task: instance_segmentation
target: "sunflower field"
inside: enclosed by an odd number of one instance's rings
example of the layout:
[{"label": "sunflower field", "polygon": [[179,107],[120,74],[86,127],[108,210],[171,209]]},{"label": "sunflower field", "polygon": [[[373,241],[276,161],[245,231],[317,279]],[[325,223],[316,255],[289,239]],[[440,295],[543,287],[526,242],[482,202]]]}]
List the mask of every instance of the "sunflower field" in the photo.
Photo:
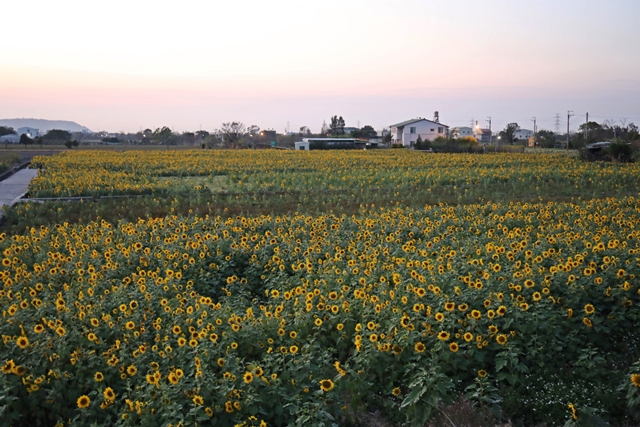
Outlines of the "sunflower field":
[{"label": "sunflower field", "polygon": [[[359,425],[363,412],[375,410],[390,425],[425,425],[447,405],[465,398],[484,416],[531,425],[580,425],[587,420],[630,426],[640,411],[640,199],[631,193],[640,169],[636,166],[584,166],[561,156],[487,155],[445,155],[413,157],[411,153],[291,153],[220,151],[199,158],[198,153],[72,153],[38,160],[46,169],[30,191],[38,195],[139,194],[138,190],[169,195],[175,182],[160,177],[223,176],[234,190],[348,188],[342,197],[389,187],[404,188],[471,185],[476,193],[496,185],[532,190],[557,181],[582,188],[584,197],[563,201],[501,201],[413,206],[397,198],[384,205],[364,205],[352,213],[295,210],[289,213],[176,213],[156,217],[140,215],[137,220],[85,220],[24,227],[24,231],[0,234],[0,309],[0,424],[9,426],[128,425],[160,426],[215,425],[220,426]],[[37,208],[34,203],[15,208],[30,216]],[[591,197],[585,193],[609,189],[611,197]]]}]

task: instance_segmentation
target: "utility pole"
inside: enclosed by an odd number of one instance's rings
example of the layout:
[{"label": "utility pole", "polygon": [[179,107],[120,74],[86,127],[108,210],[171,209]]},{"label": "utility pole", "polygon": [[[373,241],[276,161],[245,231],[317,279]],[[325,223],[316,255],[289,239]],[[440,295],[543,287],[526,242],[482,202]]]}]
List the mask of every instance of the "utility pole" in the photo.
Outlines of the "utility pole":
[{"label": "utility pole", "polygon": [[489,125],[490,137],[490,144],[492,144],[492,130],[491,132],[492,126],[492,118],[489,116],[487,121]]},{"label": "utility pole", "polygon": [[537,121],[536,117],[533,117],[532,120],[534,124],[534,147],[535,145],[536,138],[537,132]]},{"label": "utility pole", "polygon": [[575,114],[571,114],[573,113],[573,110],[568,110],[567,115],[567,134],[566,151],[568,152],[569,147],[570,133],[570,117],[571,117]]},{"label": "utility pole", "polygon": [[587,143],[588,139],[589,114],[587,111],[586,116],[585,133],[585,144]]}]

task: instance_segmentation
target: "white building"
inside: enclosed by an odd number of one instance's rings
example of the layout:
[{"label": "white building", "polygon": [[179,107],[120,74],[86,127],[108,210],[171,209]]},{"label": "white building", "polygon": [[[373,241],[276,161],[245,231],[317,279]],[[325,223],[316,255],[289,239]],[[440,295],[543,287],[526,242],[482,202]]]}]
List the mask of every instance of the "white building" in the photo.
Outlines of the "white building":
[{"label": "white building", "polygon": [[455,139],[465,137],[475,137],[474,133],[474,129],[470,127],[455,127],[451,129],[451,137]]},{"label": "white building", "polygon": [[407,147],[413,147],[419,136],[423,141],[428,140],[433,140],[439,137],[447,137],[448,130],[448,126],[429,120],[422,118],[418,118],[398,123],[390,126],[391,138],[392,144],[401,144]]},{"label": "white building", "polygon": [[25,134],[30,138],[34,138],[38,136],[39,136],[39,129],[28,127],[22,127],[17,129],[17,131],[18,137],[24,134]]},{"label": "white building", "polygon": [[520,129],[514,133],[514,140],[529,140],[529,138],[533,137],[535,133],[531,130],[524,129]]},{"label": "white building", "polygon": [[308,141],[297,141],[299,142],[295,142],[295,150],[299,150],[306,151],[310,150],[310,142]]}]

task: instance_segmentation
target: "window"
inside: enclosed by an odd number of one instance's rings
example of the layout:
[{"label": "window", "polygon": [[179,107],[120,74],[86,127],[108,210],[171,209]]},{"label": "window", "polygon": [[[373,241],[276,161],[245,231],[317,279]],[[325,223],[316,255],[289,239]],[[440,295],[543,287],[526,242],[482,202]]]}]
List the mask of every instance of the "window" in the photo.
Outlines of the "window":
[{"label": "window", "polygon": [[433,132],[436,130],[432,128],[431,127],[430,131]]},{"label": "window", "polygon": [[443,127],[438,127],[438,133],[443,133]]},{"label": "window", "polygon": [[416,127],[410,127],[410,132],[411,134],[415,134],[416,132]]}]

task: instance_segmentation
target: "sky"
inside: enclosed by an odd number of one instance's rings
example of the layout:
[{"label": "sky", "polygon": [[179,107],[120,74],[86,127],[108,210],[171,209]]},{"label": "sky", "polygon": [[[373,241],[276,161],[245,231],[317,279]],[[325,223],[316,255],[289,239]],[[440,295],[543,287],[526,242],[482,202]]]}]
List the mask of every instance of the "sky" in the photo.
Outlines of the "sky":
[{"label": "sky", "polygon": [[576,129],[588,113],[591,121],[640,124],[640,0],[368,0],[225,0],[164,2],[135,0],[99,2],[67,0],[23,0],[4,3],[0,25],[0,119],[33,118],[74,121],[95,131],[130,132],[169,125],[176,132],[217,129],[223,122],[238,121],[281,132],[307,126],[316,133],[334,115],[343,116],[347,126],[370,125],[378,130],[415,117],[431,118],[439,110],[441,123],[451,126],[468,126],[476,120],[484,128],[490,116],[494,132],[513,122],[531,130],[536,116],[538,129],[556,130],[556,114],[559,114],[560,131],[566,131],[568,110],[572,110],[571,129]]}]

